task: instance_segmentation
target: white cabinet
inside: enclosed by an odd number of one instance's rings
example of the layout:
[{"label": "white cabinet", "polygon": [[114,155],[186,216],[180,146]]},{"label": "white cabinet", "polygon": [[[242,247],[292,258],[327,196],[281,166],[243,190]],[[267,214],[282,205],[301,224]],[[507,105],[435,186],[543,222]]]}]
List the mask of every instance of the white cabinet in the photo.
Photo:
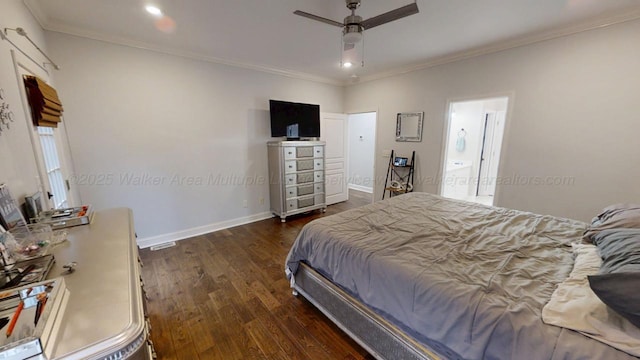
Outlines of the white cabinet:
[{"label": "white cabinet", "polygon": [[271,211],[284,222],[287,216],[319,209],[326,210],[326,205],[324,179],[324,149],[325,143],[320,141],[272,141],[268,144],[268,151]]}]

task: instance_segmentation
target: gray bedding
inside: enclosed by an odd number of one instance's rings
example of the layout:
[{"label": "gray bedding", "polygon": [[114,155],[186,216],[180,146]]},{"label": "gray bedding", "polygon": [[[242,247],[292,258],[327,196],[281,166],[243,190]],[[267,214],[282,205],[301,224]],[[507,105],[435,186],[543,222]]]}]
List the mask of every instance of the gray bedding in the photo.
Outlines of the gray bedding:
[{"label": "gray bedding", "polygon": [[295,274],[299,262],[303,261],[415,338],[437,350],[445,348],[467,359],[632,359],[629,355],[570,330],[544,324],[541,319],[541,311],[558,284],[567,278],[573,266],[571,242],[580,240],[586,227],[582,222],[446,199],[426,193],[412,193],[316,220],[303,227],[286,260],[286,267]]}]

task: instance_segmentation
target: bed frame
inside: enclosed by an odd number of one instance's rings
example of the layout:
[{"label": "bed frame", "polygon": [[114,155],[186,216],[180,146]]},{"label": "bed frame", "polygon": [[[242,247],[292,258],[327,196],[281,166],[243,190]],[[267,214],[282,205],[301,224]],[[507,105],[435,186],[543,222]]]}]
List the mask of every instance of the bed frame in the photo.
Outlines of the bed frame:
[{"label": "bed frame", "polygon": [[294,295],[301,294],[361,346],[377,359],[402,359],[433,360],[451,358],[457,358],[455,354],[449,353],[446,349],[442,349],[438,352],[414,340],[397,327],[372,311],[356,299],[332,283],[306,264],[301,262],[295,276]]}]

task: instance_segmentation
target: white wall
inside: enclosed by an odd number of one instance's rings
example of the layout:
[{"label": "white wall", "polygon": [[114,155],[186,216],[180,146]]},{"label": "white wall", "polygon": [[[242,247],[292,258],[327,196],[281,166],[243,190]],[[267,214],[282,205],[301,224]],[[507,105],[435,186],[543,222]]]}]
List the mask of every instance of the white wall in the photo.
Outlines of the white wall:
[{"label": "white wall", "polygon": [[[480,97],[511,95],[501,162],[500,176],[503,182],[496,190],[496,205],[584,220],[588,220],[604,207],[612,203],[640,201],[638,156],[640,147],[637,136],[640,131],[640,114],[635,111],[640,90],[640,44],[637,40],[640,32],[640,20],[616,25],[384,79],[350,86],[346,94],[346,112],[357,112],[361,109],[379,108],[376,176],[384,176],[386,157],[380,156],[384,151],[393,148],[418,150],[416,190],[437,193],[441,160],[447,101]],[[395,114],[399,112],[424,110],[426,118],[422,143],[398,143],[394,141]],[[574,183],[563,184],[521,185],[527,179],[545,179],[549,177],[571,177]]]},{"label": "white wall", "polygon": [[349,176],[349,186],[362,191],[373,192],[374,180],[375,136],[376,112],[367,113],[349,114],[348,120]]},{"label": "white wall", "polygon": [[[10,124],[10,129],[3,128],[0,138],[0,183],[6,183],[9,187],[13,196],[19,203],[23,203],[25,195],[30,195],[39,190],[40,185],[36,160],[29,133],[33,128],[30,117],[25,114],[20,91],[22,84],[17,78],[11,54],[11,49],[15,51],[18,60],[30,66],[37,68],[34,64],[18,51],[7,41],[0,41],[0,86],[4,91],[4,102],[8,104],[16,120]],[[0,29],[22,27],[38,46],[47,51],[43,31],[24,5],[21,0],[4,0],[0,6]],[[45,60],[27,40],[10,30],[7,37],[37,61]]]},{"label": "white wall", "polygon": [[68,127],[82,199],[99,209],[126,205],[134,210],[136,228],[144,246],[210,231],[220,227],[269,215],[268,177],[266,143],[270,138],[268,103],[269,98],[320,104],[322,112],[343,112],[343,88],[238,68],[199,61],[62,34],[49,32],[46,37],[52,53],[63,68],[57,75],[58,88],[65,96]]}]

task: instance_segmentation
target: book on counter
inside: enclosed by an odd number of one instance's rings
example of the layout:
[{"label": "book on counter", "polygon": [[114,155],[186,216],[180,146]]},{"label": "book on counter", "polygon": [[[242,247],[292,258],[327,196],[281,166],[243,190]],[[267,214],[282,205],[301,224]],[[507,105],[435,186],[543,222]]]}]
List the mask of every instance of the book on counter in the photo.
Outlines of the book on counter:
[{"label": "book on counter", "polygon": [[24,359],[36,356],[40,359],[51,359],[55,346],[59,328],[69,296],[69,292],[65,285],[64,279],[61,277],[7,290],[0,290],[0,342],[0,360]]}]

